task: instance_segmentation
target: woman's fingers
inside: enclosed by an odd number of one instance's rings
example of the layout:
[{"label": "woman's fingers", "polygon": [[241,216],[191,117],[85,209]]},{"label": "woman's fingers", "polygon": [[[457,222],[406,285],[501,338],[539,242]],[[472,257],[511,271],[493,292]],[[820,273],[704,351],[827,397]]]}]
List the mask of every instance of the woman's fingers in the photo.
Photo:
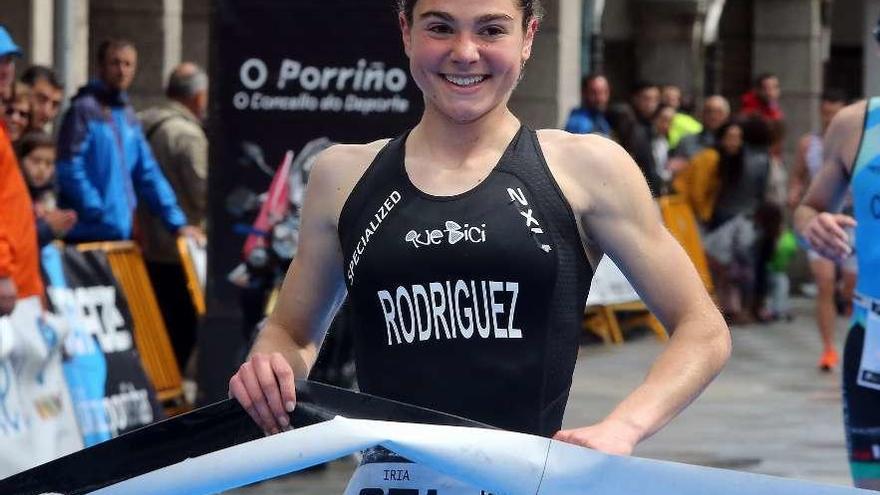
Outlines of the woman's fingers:
[{"label": "woman's fingers", "polygon": [[272,414],[260,383],[254,370],[253,357],[241,365],[238,373],[252,402],[253,407],[260,419],[258,423],[268,433],[276,433],[280,430],[275,418]]},{"label": "woman's fingers", "polygon": [[855,220],[845,215],[825,213],[820,213],[811,221],[807,231],[807,239],[814,248],[825,256],[836,258],[843,258],[851,253],[850,240],[845,228],[855,227]]},{"label": "woman's fingers", "polygon": [[252,359],[254,371],[260,386],[262,394],[266,399],[267,405],[275,423],[279,429],[286,429],[289,425],[289,419],[284,407],[279,387],[279,383],[274,372],[271,360],[271,355],[255,354]]},{"label": "woman's fingers", "polygon": [[271,365],[278,382],[279,387],[284,410],[288,414],[293,412],[296,402],[295,377],[292,368],[282,354],[277,352],[270,355]]},{"label": "woman's fingers", "polygon": [[257,412],[251,399],[238,373],[237,373],[230,378],[229,387],[229,392],[230,398],[235,398],[252,419],[262,430],[266,431],[266,427],[263,422],[260,416]]},{"label": "woman's fingers", "polygon": [[255,353],[243,364],[229,382],[229,392],[242,406],[261,429],[268,433],[276,433],[290,427],[289,415],[293,410],[296,402],[294,374],[292,368],[280,352],[270,354]]}]

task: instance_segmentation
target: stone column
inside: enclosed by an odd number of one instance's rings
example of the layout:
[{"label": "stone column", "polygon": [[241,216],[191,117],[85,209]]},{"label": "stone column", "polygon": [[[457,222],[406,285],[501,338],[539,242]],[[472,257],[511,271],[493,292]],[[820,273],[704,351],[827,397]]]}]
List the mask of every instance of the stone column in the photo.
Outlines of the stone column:
[{"label": "stone column", "polygon": [[24,56],[17,68],[19,75],[28,65],[37,64],[51,66],[53,62],[53,0],[5,0],[4,8],[0,9],[0,23],[4,24],[15,41],[23,50]]},{"label": "stone column", "polygon": [[183,5],[182,21],[183,25],[182,34],[182,51],[181,60],[185,61],[194,62],[207,70],[209,52],[210,1],[206,0],[184,0]]},{"label": "stone column", "polygon": [[545,16],[534,43],[532,57],[527,65],[525,76],[511,98],[511,109],[527,124],[536,128],[561,127],[570,109],[579,103],[581,19],[582,0],[551,0],[545,2]]},{"label": "stone column", "polygon": [[779,76],[782,93],[781,104],[786,116],[786,163],[790,162],[798,139],[802,134],[818,127],[818,100],[822,85],[822,34],[820,0],[762,0],[754,2],[753,75],[769,71]]},{"label": "stone column", "polygon": [[76,93],[77,89],[88,81],[89,75],[88,70],[89,14],[89,0],[54,0],[54,67],[64,86],[65,104]]},{"label": "stone column", "polygon": [[863,28],[864,38],[864,92],[865,96],[880,96],[880,46],[874,38],[871,33],[877,22],[880,17],[880,0],[865,0],[864,11],[864,24]]},{"label": "stone column", "polygon": [[649,80],[661,84],[674,84],[680,86],[683,92],[692,96],[701,96],[704,77],[702,59],[702,22],[705,15],[705,3],[697,0],[638,0],[633,4],[636,29],[637,78]]},{"label": "stone column", "polygon": [[52,0],[32,0],[30,3],[31,19],[30,28],[31,33],[29,50],[31,53],[30,59],[32,63],[52,66],[53,62],[53,22],[54,6]]},{"label": "stone column", "polygon": [[90,26],[89,53],[90,74],[96,74],[97,49],[102,41],[112,38],[124,38],[134,42],[138,51],[138,72],[130,92],[133,104],[138,110],[163,100],[165,82],[169,71],[180,61],[181,49],[182,11],[182,0],[90,0],[89,22]]}]

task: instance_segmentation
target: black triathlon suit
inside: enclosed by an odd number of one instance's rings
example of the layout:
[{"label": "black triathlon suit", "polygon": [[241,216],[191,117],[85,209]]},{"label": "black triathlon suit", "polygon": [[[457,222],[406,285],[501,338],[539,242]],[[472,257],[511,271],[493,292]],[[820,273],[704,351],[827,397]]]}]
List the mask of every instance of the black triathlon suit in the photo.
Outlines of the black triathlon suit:
[{"label": "black triathlon suit", "polygon": [[560,429],[576,359],[582,317],[593,273],[579,237],[573,212],[550,173],[534,131],[522,125],[489,176],[472,190],[453,196],[432,196],[421,191],[409,180],[404,164],[406,135],[392,140],[382,149],[352,191],[341,212],[339,226],[346,281],[356,324],[355,347],[359,387],[364,392],[458,415],[512,431],[549,436]]}]

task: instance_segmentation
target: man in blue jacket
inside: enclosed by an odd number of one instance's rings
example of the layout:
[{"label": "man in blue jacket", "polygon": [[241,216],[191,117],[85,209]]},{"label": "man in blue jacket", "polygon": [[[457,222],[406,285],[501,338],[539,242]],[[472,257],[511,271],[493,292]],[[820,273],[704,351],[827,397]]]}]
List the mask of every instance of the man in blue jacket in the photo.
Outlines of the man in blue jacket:
[{"label": "man in blue jacket", "polygon": [[572,110],[566,123],[565,130],[572,133],[584,134],[595,133],[608,137],[611,135],[611,127],[606,117],[607,110],[610,97],[610,86],[605,76],[594,72],[584,77],[581,82],[581,89],[582,105]]},{"label": "man in blue jacket", "polygon": [[98,52],[99,79],[81,88],[74,98],[62,122],[58,139],[57,171],[60,190],[60,203],[75,210],[79,220],[67,236],[67,241],[80,242],[131,239],[133,229],[133,213],[139,199],[153,212],[162,219],[166,228],[177,234],[202,237],[198,228],[186,225],[186,217],[179,207],[174,192],[166,180],[152,154],[126,93],[134,78],[138,54],[133,44],[122,39],[102,42]]}]

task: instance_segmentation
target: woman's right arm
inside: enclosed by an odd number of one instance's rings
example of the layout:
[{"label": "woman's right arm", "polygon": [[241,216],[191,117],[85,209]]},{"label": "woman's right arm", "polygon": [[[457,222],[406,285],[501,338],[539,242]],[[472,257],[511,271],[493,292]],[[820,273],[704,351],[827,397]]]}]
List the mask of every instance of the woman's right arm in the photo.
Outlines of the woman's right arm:
[{"label": "woman's right arm", "polygon": [[809,175],[806,158],[809,148],[810,135],[805,135],[800,140],[798,146],[793,167],[790,173],[788,188],[788,207],[793,210],[798,206],[809,184]]},{"label": "woman's right arm", "polygon": [[834,117],[823,138],[824,152],[823,165],[812,181],[801,203],[794,212],[794,222],[796,231],[810,247],[829,259],[842,260],[851,254],[850,239],[846,229],[855,226],[855,220],[848,215],[833,213],[842,202],[850,182],[852,170],[862,135],[867,103],[863,101],[844,108]]},{"label": "woman's right arm", "polygon": [[293,377],[305,378],[315,361],[324,335],[343,299],[346,291],[343,275],[343,259],[336,228],[338,215],[349,189],[339,185],[350,181],[340,172],[347,167],[336,166],[341,158],[352,153],[333,146],[320,155],[311,173],[303,209],[298,252],[284,280],[276,307],[259,334],[247,359],[229,381],[229,396],[236,398],[259,426],[267,433],[275,433],[289,426],[288,413],[292,412],[296,401]]}]

